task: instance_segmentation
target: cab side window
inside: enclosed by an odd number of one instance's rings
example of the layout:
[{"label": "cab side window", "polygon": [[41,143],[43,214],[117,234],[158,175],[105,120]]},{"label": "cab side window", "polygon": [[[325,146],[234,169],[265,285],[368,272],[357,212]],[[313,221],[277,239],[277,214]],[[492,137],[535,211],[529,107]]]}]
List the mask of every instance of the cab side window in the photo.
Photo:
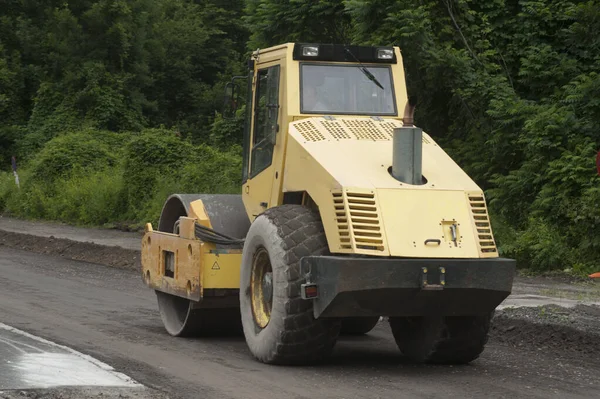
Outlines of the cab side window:
[{"label": "cab side window", "polygon": [[280,67],[279,65],[259,70],[257,74],[257,81],[254,116],[254,130],[250,172],[250,177],[253,177],[271,165],[276,134],[278,130],[279,101],[279,85]]}]

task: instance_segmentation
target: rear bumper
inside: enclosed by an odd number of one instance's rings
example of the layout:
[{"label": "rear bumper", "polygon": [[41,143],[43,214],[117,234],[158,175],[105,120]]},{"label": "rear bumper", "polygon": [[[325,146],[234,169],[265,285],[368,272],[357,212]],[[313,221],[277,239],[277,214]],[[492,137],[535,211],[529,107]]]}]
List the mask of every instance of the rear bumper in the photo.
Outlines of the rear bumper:
[{"label": "rear bumper", "polygon": [[[318,297],[314,299],[314,317],[394,316],[421,316],[429,314],[452,316],[484,314],[492,311],[511,293],[516,264],[514,260],[502,258],[476,259],[426,259],[325,256],[315,257],[309,256],[301,259],[301,268],[308,282],[318,285]],[[424,267],[427,271],[426,276],[427,285],[424,285]]]}]

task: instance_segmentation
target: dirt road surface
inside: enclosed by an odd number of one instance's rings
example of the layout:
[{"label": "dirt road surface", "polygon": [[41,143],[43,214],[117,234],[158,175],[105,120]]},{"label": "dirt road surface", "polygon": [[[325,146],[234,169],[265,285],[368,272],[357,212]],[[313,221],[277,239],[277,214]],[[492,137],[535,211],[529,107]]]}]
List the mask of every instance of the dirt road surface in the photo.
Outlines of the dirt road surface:
[{"label": "dirt road surface", "polygon": [[189,339],[172,338],[164,331],[157,311],[154,294],[143,285],[136,271],[108,267],[0,247],[0,322],[73,348],[102,361],[150,388],[174,398],[242,398],[246,399],[355,398],[431,398],[435,397],[478,398],[583,398],[600,397],[600,352],[581,352],[581,344],[585,347],[590,343],[548,346],[537,340],[535,333],[519,333],[521,326],[508,318],[500,318],[487,349],[480,359],[467,366],[427,366],[410,364],[397,350],[387,324],[382,323],[366,337],[340,339],[330,363],[321,366],[296,368],[263,365],[252,359],[242,337]]}]

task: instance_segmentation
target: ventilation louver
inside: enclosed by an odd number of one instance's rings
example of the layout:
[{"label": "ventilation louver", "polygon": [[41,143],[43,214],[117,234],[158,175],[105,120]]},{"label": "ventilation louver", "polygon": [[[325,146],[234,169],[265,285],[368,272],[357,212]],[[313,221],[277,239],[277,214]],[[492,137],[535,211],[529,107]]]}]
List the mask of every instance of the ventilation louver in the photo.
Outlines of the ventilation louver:
[{"label": "ventilation louver", "polygon": [[306,121],[300,122],[295,125],[297,129],[302,136],[305,140],[314,142],[319,141],[325,140],[325,136],[313,125],[312,121]]},{"label": "ventilation louver", "polygon": [[497,248],[492,233],[491,226],[485,201],[483,194],[479,193],[477,194],[468,194],[468,198],[472,215],[476,229],[477,235],[477,242],[481,255],[484,257],[496,256],[497,252]]},{"label": "ventilation louver", "polygon": [[363,252],[368,253],[374,251],[380,252],[385,250],[381,224],[374,193],[346,192],[333,193],[333,199],[340,242],[340,249],[343,251],[353,251],[359,253]]},{"label": "ventilation louver", "polygon": [[361,120],[359,119],[344,119],[343,122],[346,127],[352,132],[356,139],[361,140],[371,140],[375,141],[386,140],[390,140],[389,134],[388,136],[379,128],[375,124],[372,120],[368,119]]}]

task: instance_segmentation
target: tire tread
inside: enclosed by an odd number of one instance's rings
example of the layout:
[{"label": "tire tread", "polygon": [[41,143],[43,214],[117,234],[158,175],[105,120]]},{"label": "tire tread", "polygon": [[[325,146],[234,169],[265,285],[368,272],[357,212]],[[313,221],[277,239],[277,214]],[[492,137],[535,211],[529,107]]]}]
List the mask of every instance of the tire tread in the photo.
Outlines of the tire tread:
[{"label": "tire tread", "polygon": [[488,315],[449,317],[435,319],[431,321],[421,317],[402,317],[390,318],[389,323],[399,349],[406,355],[418,362],[438,364],[466,364],[478,358],[483,351],[488,339],[488,334],[493,313]]},{"label": "tire tread", "polygon": [[301,286],[306,280],[300,270],[300,259],[305,256],[312,255],[327,255],[329,251],[323,226],[318,212],[299,205],[283,205],[269,209],[262,214],[277,228],[277,232],[283,243],[285,269],[283,273],[286,278],[287,288],[284,295],[280,295],[279,300],[284,300],[284,308],[283,321],[284,330],[277,338],[275,353],[269,354],[268,358],[260,358],[261,361],[274,364],[310,364],[319,362],[327,358],[334,346],[340,331],[340,322],[336,320],[315,319],[313,313],[313,307],[311,302],[301,298],[300,293]]}]

